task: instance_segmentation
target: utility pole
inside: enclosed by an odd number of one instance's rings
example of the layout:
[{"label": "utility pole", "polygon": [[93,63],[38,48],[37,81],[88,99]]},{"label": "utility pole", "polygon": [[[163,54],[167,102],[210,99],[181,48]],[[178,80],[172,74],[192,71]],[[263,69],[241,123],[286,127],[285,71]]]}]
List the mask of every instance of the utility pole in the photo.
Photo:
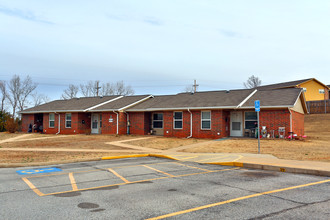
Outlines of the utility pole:
[{"label": "utility pole", "polygon": [[99,89],[102,87],[99,86],[99,82],[97,79],[96,84],[96,96],[99,96]]},{"label": "utility pole", "polygon": [[193,89],[194,87],[194,92],[198,91],[197,90],[198,85],[199,86],[196,81],[196,78],[194,81]]}]

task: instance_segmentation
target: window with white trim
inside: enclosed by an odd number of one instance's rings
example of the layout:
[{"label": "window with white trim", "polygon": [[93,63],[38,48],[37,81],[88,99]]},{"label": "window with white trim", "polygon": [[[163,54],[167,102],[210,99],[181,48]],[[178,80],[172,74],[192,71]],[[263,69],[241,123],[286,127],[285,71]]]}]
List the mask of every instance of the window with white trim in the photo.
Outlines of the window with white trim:
[{"label": "window with white trim", "polygon": [[183,112],[174,112],[173,121],[174,119],[174,129],[182,129],[183,127]]},{"label": "window with white trim", "polygon": [[53,113],[49,113],[49,128],[54,128],[55,122],[55,114]]},{"label": "window with white trim", "polygon": [[202,111],[201,114],[201,129],[206,130],[210,130],[211,128],[211,111]]},{"label": "window with white trim", "polygon": [[65,127],[67,128],[71,128],[71,117],[72,117],[71,113],[66,113],[65,120],[66,118],[65,123]]},{"label": "window with white trim", "polygon": [[325,94],[325,90],[323,89],[319,89],[319,93],[321,94]]}]

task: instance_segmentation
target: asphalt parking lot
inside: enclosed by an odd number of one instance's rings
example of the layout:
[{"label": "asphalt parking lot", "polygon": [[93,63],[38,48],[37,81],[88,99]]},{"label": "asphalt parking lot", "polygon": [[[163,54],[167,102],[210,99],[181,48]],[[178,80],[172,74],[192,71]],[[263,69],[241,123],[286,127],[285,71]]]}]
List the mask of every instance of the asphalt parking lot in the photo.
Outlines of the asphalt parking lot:
[{"label": "asphalt parking lot", "polygon": [[148,157],[140,158],[121,159],[67,164],[45,167],[17,168],[6,168],[0,169],[0,207],[1,219],[146,219],[277,219],[281,218],[306,219],[330,219],[330,181],[329,177],[314,176],[248,169],[233,167],[203,164]]}]

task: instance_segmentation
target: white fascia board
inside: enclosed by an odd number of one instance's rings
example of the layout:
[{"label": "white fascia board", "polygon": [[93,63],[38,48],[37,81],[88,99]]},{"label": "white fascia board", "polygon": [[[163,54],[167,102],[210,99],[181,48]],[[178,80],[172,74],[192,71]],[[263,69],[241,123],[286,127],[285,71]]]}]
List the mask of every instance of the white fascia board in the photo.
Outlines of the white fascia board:
[{"label": "white fascia board", "polygon": [[84,110],[84,112],[86,112],[101,106],[106,104],[117,100],[123,97],[124,96],[121,96],[117,97],[113,99],[106,101],[97,105],[91,107]]},{"label": "white fascia board", "polygon": [[[269,109],[274,108],[291,108],[295,106],[292,105],[286,105],[282,106],[260,106],[260,108],[261,110],[267,108]],[[244,107],[241,107],[241,109],[253,109],[256,107],[252,106],[248,106]]]},{"label": "white fascia board", "polygon": [[56,111],[52,110],[46,110],[44,111],[27,111],[19,113],[21,114],[30,114],[45,113],[63,113],[78,112],[85,112],[82,110],[54,110]]},{"label": "white fascia board", "polygon": [[109,112],[118,111],[118,109],[104,109],[100,110],[91,110],[88,112]]},{"label": "white fascia board", "polygon": [[242,106],[254,95],[257,91],[257,89],[255,89],[252,93],[247,96],[236,108],[241,108],[241,106]]},{"label": "white fascia board", "polygon": [[237,107],[235,106],[213,106],[211,107],[187,107],[169,108],[152,108],[133,110],[128,109],[127,112],[142,112],[159,111],[164,111],[181,110],[189,110],[187,109],[194,110],[201,110],[218,109],[234,109]]},{"label": "white fascia board", "polygon": [[148,99],[153,97],[153,95],[149,95],[151,96],[148,96],[131,104],[130,104],[119,109],[118,110],[118,111],[122,111],[126,109],[136,105]]}]

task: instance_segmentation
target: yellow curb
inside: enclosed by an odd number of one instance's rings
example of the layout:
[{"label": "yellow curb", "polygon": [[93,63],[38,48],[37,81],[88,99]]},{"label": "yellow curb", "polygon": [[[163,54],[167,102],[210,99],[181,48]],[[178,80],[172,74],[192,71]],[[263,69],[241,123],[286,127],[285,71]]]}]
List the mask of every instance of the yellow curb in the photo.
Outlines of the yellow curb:
[{"label": "yellow curb", "polygon": [[207,164],[217,165],[230,166],[243,167],[244,165],[243,163],[239,162],[212,162],[210,163],[204,163]]},{"label": "yellow curb", "polygon": [[147,157],[150,155],[148,154],[137,154],[133,155],[126,155],[116,156],[102,157],[101,160],[105,160],[118,159],[127,158],[142,157]]},{"label": "yellow curb", "polygon": [[153,157],[164,158],[174,160],[179,160],[177,159],[176,158],[164,155],[156,154],[150,154],[147,156]]}]

